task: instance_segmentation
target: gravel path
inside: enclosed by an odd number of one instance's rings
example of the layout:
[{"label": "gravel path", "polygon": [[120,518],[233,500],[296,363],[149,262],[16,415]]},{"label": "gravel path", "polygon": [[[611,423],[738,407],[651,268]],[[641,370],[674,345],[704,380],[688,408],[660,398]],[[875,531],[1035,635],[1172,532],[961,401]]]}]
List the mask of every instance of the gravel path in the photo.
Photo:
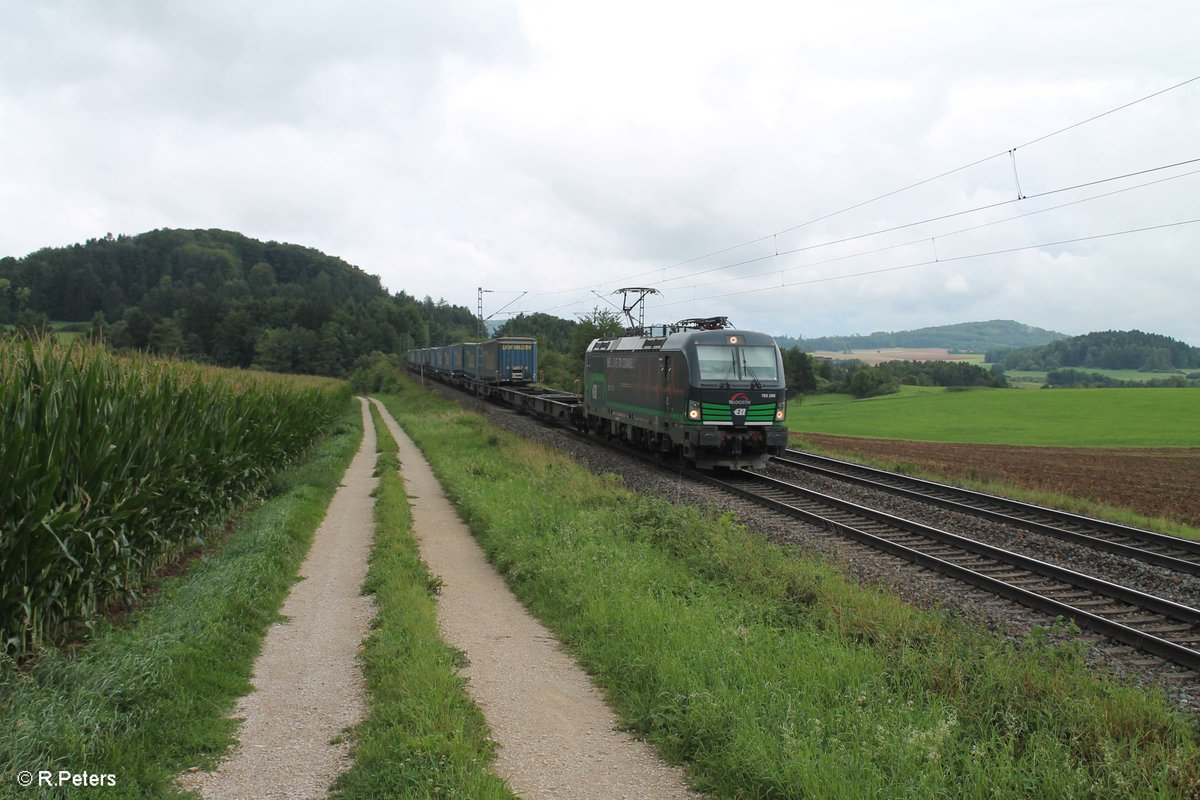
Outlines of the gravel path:
[{"label": "gravel path", "polygon": [[213,772],[186,774],[179,782],[188,790],[199,790],[206,800],[260,798],[322,798],[334,778],[349,765],[349,738],[340,735],[366,717],[365,688],[357,652],[374,614],[374,602],[362,593],[373,532],[373,499],[376,437],[365,400],[361,399],[365,437],[315,534],[313,545],[300,571],[302,580],[294,586],[281,611],[287,620],[271,626],[252,674],[253,692],[240,699],[235,715],[245,720],[239,730],[239,743]]},{"label": "gravel path", "polygon": [[390,431],[399,444],[402,473],[413,510],[414,530],[423,557],[432,572],[443,579],[437,614],[443,638],[466,654],[470,666],[463,670],[471,696],[482,709],[499,748],[495,769],[521,797],[533,798],[671,799],[700,797],[685,789],[681,770],[664,765],[649,746],[616,729],[617,719],[579,666],[561,650],[553,634],[529,616],[492,567],[444,495],[422,455],[387,412],[377,403]]}]

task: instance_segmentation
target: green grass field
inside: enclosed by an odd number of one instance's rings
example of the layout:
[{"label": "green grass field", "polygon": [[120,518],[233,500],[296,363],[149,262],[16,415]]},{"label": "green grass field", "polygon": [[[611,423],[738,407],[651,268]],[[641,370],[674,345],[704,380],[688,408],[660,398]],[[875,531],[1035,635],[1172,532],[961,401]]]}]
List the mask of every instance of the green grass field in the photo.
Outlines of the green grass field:
[{"label": "green grass field", "polygon": [[880,438],[969,443],[1094,447],[1200,447],[1200,392],[1186,389],[1112,389],[1021,391],[986,389],[952,392],[928,387],[904,387],[901,393],[856,401],[846,395],[820,395],[790,406],[787,423],[791,431]]}]

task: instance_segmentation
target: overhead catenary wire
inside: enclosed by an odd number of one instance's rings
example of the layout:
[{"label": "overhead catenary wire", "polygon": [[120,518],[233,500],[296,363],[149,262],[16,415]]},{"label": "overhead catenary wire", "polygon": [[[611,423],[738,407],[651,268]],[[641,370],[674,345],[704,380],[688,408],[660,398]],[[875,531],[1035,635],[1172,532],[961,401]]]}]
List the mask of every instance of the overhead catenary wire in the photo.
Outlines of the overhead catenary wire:
[{"label": "overhead catenary wire", "polygon": [[[859,251],[817,261],[760,272],[748,275],[742,275],[683,288],[691,289],[702,288],[742,280],[749,280],[767,275],[782,274],[787,272],[863,257],[939,239],[944,239],[957,235],[1057,210],[1194,175],[1200,174],[1200,169],[1187,172],[1103,193],[1040,209],[950,231],[931,237],[910,240],[863,251]],[[673,288],[665,291],[673,291],[678,290]]]},{"label": "overhead catenary wire", "polygon": [[1132,101],[1089,118],[1072,124],[1019,145],[1015,149],[1027,147],[1097,120],[1135,105],[1200,80],[1200,76],[1196,76],[1183,81]]},{"label": "overhead catenary wire", "polygon": [[[1018,199],[1009,199],[885,228],[771,253],[651,282],[660,286],[675,281],[688,280],[724,270],[772,260],[778,258],[903,230],[1014,204]],[[1048,190],[1023,197],[1027,201],[1180,167],[1200,163],[1199,157]],[[1138,188],[1193,174],[1189,172],[1155,181],[1036,211],[1029,214],[1041,213]],[[585,294],[573,300],[528,313],[545,313],[577,306],[589,296]],[[1020,218],[1027,215],[1016,216],[939,235],[943,237]],[[911,244],[907,242],[856,254],[866,255]],[[813,266],[854,256],[844,256],[801,266]],[[657,269],[633,277],[657,273]],[[712,285],[725,281],[719,281],[701,285]],[[770,273],[757,273],[754,277]],[[922,237],[921,242],[930,237]],[[771,273],[779,271],[772,268]]]},{"label": "overhead catenary wire", "polygon": [[[814,284],[911,269],[927,266],[1019,252],[1027,250],[1067,245],[1100,239],[1109,238],[1200,223],[1200,218],[1149,226],[1068,239],[943,258],[938,261],[928,260],[895,266],[879,268],[840,275],[808,279],[786,284],[788,287]],[[758,288],[656,304],[661,307],[683,303],[750,294],[766,291],[776,291],[781,287],[774,285]]]},{"label": "overhead catenary wire", "polygon": [[[608,284],[631,280],[657,272],[665,271],[723,254],[779,236],[849,212],[1005,156],[1013,158],[1015,175],[1015,151],[1047,140],[1200,80],[1198,75],[1071,124],[1041,135],[1015,146],[970,162],[837,210],[789,227],[747,241],[650,270],[612,280],[599,282],[560,291],[575,292],[601,287]],[[1018,194],[1020,199],[1021,192],[1018,179]]]},{"label": "overhead catenary wire", "polygon": [[[713,267],[700,271],[665,279],[663,282],[688,279],[718,271],[761,261],[849,242],[980,212],[1013,204],[1019,200],[1010,199],[886,228],[791,249],[730,264]],[[1200,162],[1200,157],[1183,161],[1046,191],[1030,195],[1024,195],[1019,199],[1034,199],[1115,181]]]},{"label": "overhead catenary wire", "polygon": [[[1012,204],[1015,200],[1008,200],[920,221],[835,240],[783,251],[775,255],[764,256],[733,264],[720,266],[682,276],[666,279],[662,282],[692,278],[734,267],[794,254],[901,230]],[[1010,217],[940,234],[933,238],[941,238],[1075,205],[1196,174],[1197,169],[1158,180],[1120,189]],[[1053,190],[1031,195],[1027,199],[1040,198],[1171,168],[1200,162],[1198,158],[1186,161]],[[912,244],[930,237],[924,237],[918,240],[897,244],[858,254],[865,255]]]}]

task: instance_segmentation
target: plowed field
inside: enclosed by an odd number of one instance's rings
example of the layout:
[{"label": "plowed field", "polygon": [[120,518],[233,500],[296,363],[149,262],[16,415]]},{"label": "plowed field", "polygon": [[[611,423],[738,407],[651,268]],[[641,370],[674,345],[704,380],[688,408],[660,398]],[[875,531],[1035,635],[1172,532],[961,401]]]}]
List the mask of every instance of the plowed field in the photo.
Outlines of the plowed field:
[{"label": "plowed field", "polygon": [[1200,448],[1097,449],[965,444],[868,439],[807,434],[802,439],[823,448],[901,464],[912,464],[950,478],[958,477],[985,481],[996,480],[1030,488],[1086,498],[1107,505],[1126,508],[1145,515],[1174,520],[1195,527],[1200,527]]},{"label": "plowed field", "polygon": [[959,361],[983,364],[983,354],[950,353],[946,348],[870,348],[844,351],[814,351],[810,354],[815,357],[836,360],[855,359],[869,365],[875,365],[890,361]]}]

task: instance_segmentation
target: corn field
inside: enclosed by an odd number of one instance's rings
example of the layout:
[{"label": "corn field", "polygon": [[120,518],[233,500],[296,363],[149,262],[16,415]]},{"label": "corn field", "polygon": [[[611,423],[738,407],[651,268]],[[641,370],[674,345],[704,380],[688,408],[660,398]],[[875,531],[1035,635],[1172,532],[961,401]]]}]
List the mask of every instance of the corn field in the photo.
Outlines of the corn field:
[{"label": "corn field", "polygon": [[8,656],[18,657],[40,646],[59,641],[113,602],[135,600],[144,581],[196,540],[238,501],[260,490],[274,472],[301,454],[332,421],[348,397],[341,384],[221,370],[148,357],[117,357],[101,347],[80,342],[67,345],[48,340],[0,338],[0,642]]}]

